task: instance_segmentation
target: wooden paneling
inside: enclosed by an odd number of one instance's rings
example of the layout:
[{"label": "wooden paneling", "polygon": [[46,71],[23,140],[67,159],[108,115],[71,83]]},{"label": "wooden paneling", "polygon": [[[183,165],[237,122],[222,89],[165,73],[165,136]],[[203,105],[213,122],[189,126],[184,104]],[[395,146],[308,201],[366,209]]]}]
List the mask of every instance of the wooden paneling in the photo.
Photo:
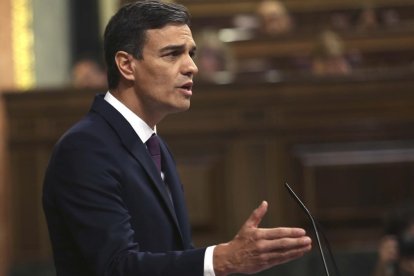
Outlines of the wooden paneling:
[{"label": "wooden paneling", "polygon": [[[359,142],[346,142],[330,144],[329,143],[308,145],[302,145],[295,147],[295,155],[299,162],[303,186],[304,186],[303,195],[316,216],[328,227],[336,243],[346,243],[350,240],[338,232],[343,231],[346,225],[360,225],[358,231],[353,230],[351,235],[358,235],[363,230],[368,230],[382,220],[384,211],[403,202],[412,201],[414,197],[414,140],[399,140]],[[366,237],[369,244],[371,237]]]},{"label": "wooden paneling", "polygon": [[9,162],[7,162],[8,158],[7,149],[7,126],[5,110],[4,103],[3,99],[0,99],[0,167],[0,202],[4,203],[0,209],[0,275],[5,276],[8,270],[9,266],[9,261],[10,235],[11,231],[10,227],[10,223],[8,223],[10,218],[9,214],[10,208],[9,203],[10,203],[8,195],[9,195],[10,188],[8,174]]},{"label": "wooden paneling", "polygon": [[[201,0],[196,1],[192,0],[180,0],[178,2],[188,7],[194,17],[198,17],[206,15],[215,16],[219,16],[223,14],[232,15],[239,13],[252,13],[259,2],[259,0],[230,0],[225,3],[219,0]],[[330,11],[334,10],[355,9],[364,7],[364,3],[359,0],[286,0],[282,2],[293,12],[309,12],[321,10]],[[411,6],[413,3],[409,0],[376,0],[374,4],[375,7],[402,7]]]},{"label": "wooden paneling", "polygon": [[11,266],[38,263],[51,262],[51,252],[48,234],[41,203],[41,194],[43,178],[53,145],[64,132],[69,127],[87,111],[94,92],[77,91],[77,92],[70,91],[63,93],[59,91],[44,91],[39,92],[15,93],[5,94],[1,97],[5,104],[5,112],[8,125],[6,141],[7,141],[8,158],[6,162],[9,170],[8,193],[7,209],[10,210],[10,230],[8,234],[10,246],[10,260]]},{"label": "wooden paneling", "polygon": [[[315,44],[315,35],[294,35],[290,37],[275,39],[263,37],[260,39],[240,41],[229,43],[236,57],[241,58],[250,58],[254,57],[259,58],[275,58],[287,56],[309,55],[313,49]],[[381,31],[366,33],[354,33],[342,34],[347,49],[360,50],[362,54],[389,52],[405,52],[412,49],[414,44],[413,29],[403,31]]]},{"label": "wooden paneling", "polygon": [[[309,226],[305,216],[283,187],[284,182],[290,183],[326,227],[328,236],[337,248],[373,248],[381,228],[380,216],[392,203],[411,196],[413,191],[414,127],[414,82],[412,75],[398,78],[378,79],[307,80],[281,83],[249,82],[218,85],[198,84],[194,89],[195,93],[190,111],[169,116],[157,128],[174,153],[185,188],[196,245],[204,245],[229,240],[262,199],[270,204],[269,212],[263,221],[262,226]],[[9,151],[10,179],[10,208],[12,216],[12,261],[48,260],[51,256],[48,238],[40,202],[40,195],[43,174],[53,145],[61,134],[87,111],[96,91],[33,91],[25,94],[7,93],[3,95],[8,121],[7,147]]]},{"label": "wooden paneling", "polygon": [[[291,35],[280,37],[258,37],[248,40],[236,41],[228,43],[230,49],[239,65],[239,70],[243,71],[256,70],[251,65],[253,61],[259,62],[259,66],[264,67],[264,69],[275,69],[281,72],[309,72],[314,49],[317,42],[315,34],[291,34]],[[344,46],[344,56],[347,57],[352,67],[356,70],[360,69],[387,68],[410,68],[414,59],[414,29],[410,27],[397,30],[379,30],[359,33],[357,32],[345,32],[340,34],[343,40]]]},{"label": "wooden paneling", "polygon": [[[263,199],[268,200],[271,206],[269,215],[263,223],[268,226],[281,225],[304,225],[308,228],[307,219],[285,191],[283,185],[286,181],[296,188],[310,207],[326,226],[334,246],[341,248],[374,248],[381,229],[381,219],[385,210],[398,202],[414,195],[406,192],[413,186],[412,147],[411,141],[414,137],[414,102],[410,100],[414,83],[409,78],[397,80],[299,82],[274,84],[258,83],[197,87],[190,111],[168,117],[159,128],[176,153],[189,141],[203,143],[210,138],[215,142],[219,134],[225,149],[226,164],[221,185],[225,200],[219,205],[225,208],[227,224],[223,237],[229,237],[238,228],[250,211]],[[321,164],[315,162],[320,159]]]},{"label": "wooden paneling", "polygon": [[[282,1],[291,15],[295,23],[295,29],[298,33],[305,31],[316,31],[328,28],[336,28],[333,18],[334,15],[345,16],[349,22],[351,29],[356,30],[359,16],[367,4],[358,0],[350,0],[344,1],[336,0],[332,1],[320,0],[290,0]],[[185,5],[189,10],[192,16],[192,25],[197,31],[206,27],[217,28],[227,28],[234,27],[234,20],[236,16],[241,15],[254,16],[259,2],[258,0],[237,0],[224,2],[219,0],[213,1],[204,1],[182,0],[179,2]],[[378,14],[378,19],[383,27],[387,27],[382,20],[381,15],[383,11],[390,10],[396,13],[400,20],[400,26],[412,23],[412,16],[414,13],[414,6],[412,1],[408,0],[400,0],[396,1],[386,0],[369,2]]]}]

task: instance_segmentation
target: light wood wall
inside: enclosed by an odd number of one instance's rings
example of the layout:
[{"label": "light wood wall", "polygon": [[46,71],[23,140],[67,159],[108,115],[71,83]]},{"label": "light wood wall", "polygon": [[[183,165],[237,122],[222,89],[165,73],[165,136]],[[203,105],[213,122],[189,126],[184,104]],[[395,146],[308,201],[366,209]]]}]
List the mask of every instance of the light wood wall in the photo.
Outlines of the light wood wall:
[{"label": "light wood wall", "polygon": [[13,72],[12,51],[11,20],[11,0],[4,0],[0,2],[0,40],[2,43],[0,54],[0,90],[13,88]]}]

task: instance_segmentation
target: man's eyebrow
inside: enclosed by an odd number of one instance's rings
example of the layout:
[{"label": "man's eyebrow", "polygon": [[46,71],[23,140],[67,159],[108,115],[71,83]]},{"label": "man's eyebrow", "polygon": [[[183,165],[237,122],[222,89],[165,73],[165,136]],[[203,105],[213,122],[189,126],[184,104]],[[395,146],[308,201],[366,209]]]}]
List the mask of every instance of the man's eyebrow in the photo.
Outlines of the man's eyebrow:
[{"label": "man's eyebrow", "polygon": [[[181,51],[185,49],[185,44],[182,44],[178,45],[169,45],[164,47],[160,49],[160,52],[163,53],[170,51]],[[196,46],[192,46],[190,50],[190,51],[194,51],[196,50]]]}]

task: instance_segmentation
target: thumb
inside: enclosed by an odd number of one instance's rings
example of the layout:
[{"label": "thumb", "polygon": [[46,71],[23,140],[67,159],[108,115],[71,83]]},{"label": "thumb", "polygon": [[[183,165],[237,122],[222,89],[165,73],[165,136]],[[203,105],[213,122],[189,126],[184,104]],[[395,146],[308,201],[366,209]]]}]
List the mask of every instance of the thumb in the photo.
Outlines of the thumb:
[{"label": "thumb", "polygon": [[267,212],[268,204],[266,201],[263,201],[252,213],[249,218],[248,218],[244,224],[244,227],[249,227],[247,228],[254,227],[258,227],[262,219],[266,213]]}]

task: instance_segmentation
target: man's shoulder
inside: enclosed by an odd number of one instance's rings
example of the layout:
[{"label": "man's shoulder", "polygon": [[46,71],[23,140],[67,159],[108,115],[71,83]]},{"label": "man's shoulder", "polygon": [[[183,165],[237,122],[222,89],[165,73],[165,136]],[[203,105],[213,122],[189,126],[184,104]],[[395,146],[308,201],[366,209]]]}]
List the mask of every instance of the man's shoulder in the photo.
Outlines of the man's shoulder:
[{"label": "man's shoulder", "polygon": [[73,125],[61,136],[56,145],[62,147],[75,147],[92,146],[103,143],[113,137],[113,131],[108,125],[101,117],[97,115],[92,113],[88,113],[85,117],[80,120]]}]

